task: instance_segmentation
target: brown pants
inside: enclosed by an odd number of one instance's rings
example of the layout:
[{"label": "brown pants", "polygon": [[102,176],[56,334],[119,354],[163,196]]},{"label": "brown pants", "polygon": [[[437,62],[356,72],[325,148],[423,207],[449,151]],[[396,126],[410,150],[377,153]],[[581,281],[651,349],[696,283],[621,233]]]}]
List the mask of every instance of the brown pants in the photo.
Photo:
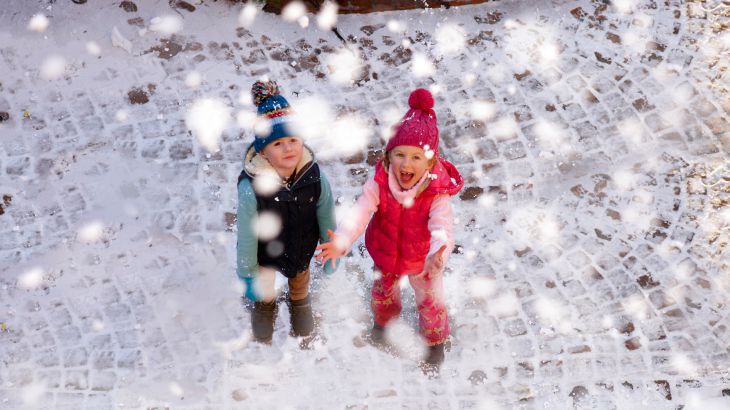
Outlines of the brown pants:
[{"label": "brown pants", "polygon": [[[262,296],[262,301],[267,302],[273,301],[276,297],[275,282],[276,272],[270,269],[265,268],[261,268],[256,278],[257,284],[259,291]],[[308,295],[309,289],[310,273],[308,269],[299,273],[294,278],[288,278],[289,296],[290,300],[300,300],[305,299]]]}]

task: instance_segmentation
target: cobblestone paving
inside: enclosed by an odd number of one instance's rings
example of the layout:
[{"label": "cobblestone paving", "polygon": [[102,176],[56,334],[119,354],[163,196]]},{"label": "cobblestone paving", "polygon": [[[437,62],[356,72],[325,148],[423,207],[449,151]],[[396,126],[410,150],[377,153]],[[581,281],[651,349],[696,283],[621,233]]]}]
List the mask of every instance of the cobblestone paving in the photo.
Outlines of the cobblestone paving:
[{"label": "cobblestone paving", "polygon": [[[43,408],[263,408],[272,402],[296,408],[483,408],[488,405],[524,408],[693,408],[699,397],[729,397],[730,323],[727,242],[730,217],[730,130],[728,1],[636,1],[630,14],[599,1],[497,2],[461,8],[339,17],[338,31],[365,62],[352,85],[332,83],[328,60],[345,44],[332,33],[279,22],[277,17],[261,16],[265,24],[236,29],[236,9],[217,3],[169,7],[167,2],[105,2],[101,5],[11,1],[0,14],[0,56],[0,408],[16,409],[32,402]],[[446,282],[454,336],[440,380],[425,380],[408,358],[396,359],[357,342],[355,335],[367,326],[368,263],[361,250],[346,262],[344,272],[314,284],[327,342],[312,351],[299,351],[286,329],[287,313],[280,315],[273,349],[248,344],[248,315],[240,305],[234,275],[235,180],[249,135],[233,127],[224,133],[221,151],[210,155],[186,130],[183,113],[198,96],[218,96],[237,108],[240,93],[262,74],[278,79],[294,105],[299,97],[318,95],[330,101],[338,114],[357,112],[377,131],[386,123],[383,113],[392,107],[402,114],[408,92],[419,85],[435,91],[444,154],[466,175],[466,188],[455,202],[457,250],[450,260]],[[367,151],[344,159],[322,161],[341,203],[353,200],[383,145],[376,134]],[[435,22],[462,23],[467,43],[454,57],[432,54]],[[153,16],[169,14],[184,16],[185,30],[168,38],[143,33]],[[38,77],[41,61],[53,52],[66,56],[68,68],[64,77],[51,82]],[[45,34],[28,32],[24,27],[35,12],[50,14],[51,26]],[[113,26],[133,42],[131,54],[110,45]],[[435,70],[419,78],[410,71],[425,54]],[[198,89],[185,86],[186,73],[194,69],[204,74],[205,81]],[[470,114],[481,101],[496,110],[488,121]],[[90,39],[102,45],[101,58],[84,54],[83,47]],[[409,21],[405,34],[388,30],[393,18]],[[405,314],[403,330],[414,326],[416,319]],[[23,280],[43,278],[29,290]]]}]

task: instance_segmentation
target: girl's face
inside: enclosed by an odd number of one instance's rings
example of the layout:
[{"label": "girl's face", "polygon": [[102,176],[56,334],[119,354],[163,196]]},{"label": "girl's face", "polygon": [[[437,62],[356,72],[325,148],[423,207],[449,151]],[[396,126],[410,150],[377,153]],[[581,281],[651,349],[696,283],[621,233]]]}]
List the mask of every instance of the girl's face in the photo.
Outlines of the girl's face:
[{"label": "girl's face", "polygon": [[293,174],[303,155],[303,141],[298,137],[287,136],[276,140],[266,145],[261,151],[261,155],[265,157],[282,178],[288,178]]},{"label": "girl's face", "polygon": [[405,190],[413,188],[418,181],[422,178],[425,172],[430,171],[434,162],[434,158],[428,159],[425,152],[421,147],[402,145],[396,147],[389,151],[388,155],[388,159],[397,180],[401,188]]}]

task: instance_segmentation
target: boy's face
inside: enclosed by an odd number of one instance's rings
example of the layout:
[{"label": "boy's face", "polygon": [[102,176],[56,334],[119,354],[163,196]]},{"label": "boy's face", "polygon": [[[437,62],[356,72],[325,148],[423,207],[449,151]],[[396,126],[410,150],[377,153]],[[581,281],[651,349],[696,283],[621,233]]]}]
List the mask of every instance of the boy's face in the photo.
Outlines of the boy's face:
[{"label": "boy's face", "polygon": [[394,147],[388,154],[388,158],[397,181],[402,189],[406,190],[412,188],[423,177],[424,173],[432,168],[434,162],[434,158],[428,159],[425,152],[421,147],[402,145]]},{"label": "boy's face", "polygon": [[270,163],[281,177],[286,178],[290,177],[294,172],[302,157],[303,153],[303,142],[300,138],[289,136],[278,139],[268,144],[262,149],[261,153]]}]

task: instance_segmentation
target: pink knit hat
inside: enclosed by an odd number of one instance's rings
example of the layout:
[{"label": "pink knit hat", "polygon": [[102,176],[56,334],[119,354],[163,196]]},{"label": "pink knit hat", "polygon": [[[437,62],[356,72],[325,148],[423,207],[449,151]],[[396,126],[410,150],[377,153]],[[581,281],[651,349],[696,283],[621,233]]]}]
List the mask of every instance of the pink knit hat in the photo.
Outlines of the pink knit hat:
[{"label": "pink knit hat", "polygon": [[401,121],[397,126],[395,133],[388,142],[386,148],[386,152],[397,146],[403,145],[414,146],[423,148],[427,145],[429,149],[434,152],[434,157],[438,157],[439,132],[437,126],[437,122],[436,115],[433,109],[434,103],[434,99],[431,93],[427,90],[422,88],[418,88],[411,93],[408,100],[410,108]]}]

